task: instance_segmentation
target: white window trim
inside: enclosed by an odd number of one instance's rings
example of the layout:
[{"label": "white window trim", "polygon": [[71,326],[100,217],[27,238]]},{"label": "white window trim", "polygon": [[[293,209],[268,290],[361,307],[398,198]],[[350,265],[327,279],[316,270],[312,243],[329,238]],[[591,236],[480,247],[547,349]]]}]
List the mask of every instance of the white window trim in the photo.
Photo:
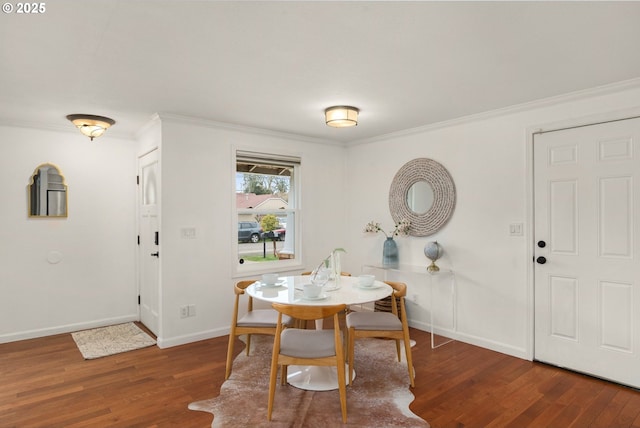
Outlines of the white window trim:
[{"label": "white window trim", "polygon": [[233,278],[255,276],[264,273],[280,273],[299,270],[303,268],[303,258],[301,233],[302,229],[301,224],[301,195],[302,157],[297,154],[287,154],[277,151],[256,150],[255,148],[239,147],[232,147],[232,184],[235,190],[238,153],[252,154],[258,159],[289,162],[294,163],[294,174],[292,186],[295,194],[295,207],[282,210],[278,212],[294,212],[294,238],[295,258],[255,264],[239,264],[238,259],[239,245],[237,237],[238,231],[237,220],[239,215],[246,211],[253,214],[268,213],[273,213],[273,210],[238,210],[236,206],[236,198],[235,191],[231,192],[232,221],[231,234],[232,250],[231,254],[232,274]]}]

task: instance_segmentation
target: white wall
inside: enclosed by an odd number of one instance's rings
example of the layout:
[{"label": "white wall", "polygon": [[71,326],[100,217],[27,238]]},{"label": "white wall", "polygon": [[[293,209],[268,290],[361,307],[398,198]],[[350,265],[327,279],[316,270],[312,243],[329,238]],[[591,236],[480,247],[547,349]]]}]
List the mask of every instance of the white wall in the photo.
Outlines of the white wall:
[{"label": "white wall", "polygon": [[[440,267],[454,269],[457,277],[457,339],[524,358],[532,358],[532,291],[529,279],[532,248],[527,131],[537,126],[640,108],[640,87],[631,87],[618,91],[514,110],[397,135],[347,148],[321,144],[289,136],[216,126],[205,122],[164,116],[152,123],[135,143],[105,135],[92,143],[80,134],[7,127],[0,127],[0,180],[4,189],[0,214],[0,341],[10,341],[137,318],[135,260],[135,179],[137,154],[161,143],[162,204],[161,223],[161,285],[163,318],[159,346],[170,346],[227,333],[231,311],[235,256],[232,252],[232,199],[230,195],[234,166],[230,159],[234,147],[294,154],[302,156],[303,268],[310,269],[334,247],[346,247],[342,269],[357,274],[364,264],[380,263],[383,236],[362,234],[363,225],[374,219],[388,228],[393,225],[388,206],[388,189],[395,172],[406,162],[417,157],[433,158],[450,171],[457,189],[457,207],[451,220],[438,234],[423,238],[399,238],[401,264],[427,266],[422,250],[427,241],[438,240],[446,251]],[[26,186],[35,166],[46,161],[59,165],[69,187],[69,219],[27,219]],[[418,328],[428,329],[428,286],[410,280],[410,296],[417,295],[418,304],[409,303],[411,323]],[[508,226],[514,222],[525,223],[526,236],[509,237]],[[178,307],[188,304],[197,305],[197,316],[181,319]],[[54,266],[46,261],[48,251],[61,250],[64,260]],[[196,229],[196,239],[181,239],[180,228]]]},{"label": "white wall", "polygon": [[[0,182],[2,186],[2,203],[0,213],[0,343],[137,319],[137,290],[135,282],[135,142],[114,138],[107,133],[93,142],[73,129],[63,132],[0,126]],[[27,213],[27,187],[31,175],[41,163],[53,163],[59,167],[68,187],[68,218],[28,218]],[[62,260],[56,264],[48,263],[47,258],[51,251],[61,252]]]},{"label": "white wall", "polygon": [[[232,254],[232,196],[235,167],[230,160],[234,147],[299,155],[302,159],[301,176],[304,240],[300,253],[305,270],[315,265],[333,248],[344,245],[346,195],[344,191],[345,148],[293,139],[289,136],[213,127],[202,121],[155,118],[140,134],[137,142],[116,139],[107,134],[91,143],[81,134],[8,127],[0,127],[0,142],[3,153],[0,163],[0,179],[5,188],[0,220],[3,227],[0,231],[0,343],[138,319],[136,261],[136,185],[137,157],[155,147],[160,147],[162,183],[161,204],[161,309],[163,316],[158,342],[161,347],[227,334],[233,299],[232,284],[240,278],[233,273],[237,255]],[[69,217],[65,219],[28,219],[27,214],[26,185],[36,166],[47,161],[59,165],[69,187]],[[196,317],[179,318],[179,306],[196,303]],[[46,261],[49,251],[60,251],[64,256],[60,263],[52,265]],[[181,239],[180,228],[195,227],[196,239]]]},{"label": "white wall", "polygon": [[[237,255],[233,254],[232,209],[235,169],[232,159],[233,150],[237,148],[301,156],[302,216],[303,249],[298,255],[303,257],[303,267],[310,268],[324,258],[333,248],[344,245],[345,215],[344,169],[344,148],[305,141],[288,136],[226,128],[205,122],[161,116],[162,126],[161,254],[162,308],[163,316],[159,346],[165,347],[204,338],[227,334],[232,311],[233,285],[239,278],[234,272]],[[180,318],[179,306],[196,304],[196,317]],[[188,227],[196,230],[196,239],[181,239],[180,230]]]},{"label": "white wall", "polygon": [[[528,232],[531,225],[529,182],[528,129],[544,124],[575,120],[640,107],[640,88],[549,104],[545,106],[453,123],[448,126],[434,127],[348,148],[347,192],[349,196],[348,229],[350,254],[345,260],[346,269],[356,272],[363,264],[380,263],[384,235],[368,236],[361,231],[369,220],[380,221],[384,227],[391,228],[393,224],[388,205],[388,190],[394,175],[402,165],[413,158],[426,157],[441,162],[451,174],[457,190],[457,204],[452,219],[436,234],[425,238],[407,237],[397,239],[400,249],[400,262],[407,265],[426,266],[429,262],[422,251],[427,242],[437,240],[444,248],[445,254],[438,264],[441,268],[454,269],[457,280],[457,339],[524,358],[532,357],[532,287],[529,281],[533,237]],[[409,286],[409,296],[418,295],[418,303],[408,302],[408,309],[412,324],[419,328],[428,329],[429,298],[428,283],[413,281]],[[509,236],[509,223],[521,223],[525,225],[526,236]]]}]

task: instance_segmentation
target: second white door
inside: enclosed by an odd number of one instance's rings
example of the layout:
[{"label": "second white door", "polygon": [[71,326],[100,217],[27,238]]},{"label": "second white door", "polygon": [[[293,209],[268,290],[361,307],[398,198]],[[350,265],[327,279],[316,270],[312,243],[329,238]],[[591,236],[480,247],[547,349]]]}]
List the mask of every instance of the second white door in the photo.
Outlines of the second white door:
[{"label": "second white door", "polygon": [[158,337],[159,333],[159,285],[159,262],[160,252],[158,212],[158,205],[160,185],[158,152],[155,150],[139,158],[139,199],[138,207],[139,217],[138,221],[139,233],[138,259],[139,267],[139,291],[140,313],[141,322]]},{"label": "second white door", "polygon": [[640,387],[640,265],[639,259],[640,163],[638,156],[640,136],[640,118],[539,134],[534,138],[535,233],[535,359],[636,387]]}]

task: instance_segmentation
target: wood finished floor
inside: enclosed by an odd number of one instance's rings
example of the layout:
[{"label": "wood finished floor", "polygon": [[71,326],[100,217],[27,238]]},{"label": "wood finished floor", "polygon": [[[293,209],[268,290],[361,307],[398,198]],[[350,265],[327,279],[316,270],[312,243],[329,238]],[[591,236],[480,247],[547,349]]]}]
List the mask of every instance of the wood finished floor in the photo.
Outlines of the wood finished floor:
[{"label": "wood finished floor", "polygon": [[[211,414],[187,410],[188,403],[217,396],[224,377],[227,336],[166,349],[152,347],[95,360],[84,361],[69,333],[0,345],[0,427],[209,427],[212,420]],[[417,377],[411,409],[435,427],[640,427],[640,391],[537,363],[526,361],[455,341],[432,351],[429,333],[411,329],[412,338],[417,341],[413,354]],[[238,340],[236,353],[244,347]]]}]

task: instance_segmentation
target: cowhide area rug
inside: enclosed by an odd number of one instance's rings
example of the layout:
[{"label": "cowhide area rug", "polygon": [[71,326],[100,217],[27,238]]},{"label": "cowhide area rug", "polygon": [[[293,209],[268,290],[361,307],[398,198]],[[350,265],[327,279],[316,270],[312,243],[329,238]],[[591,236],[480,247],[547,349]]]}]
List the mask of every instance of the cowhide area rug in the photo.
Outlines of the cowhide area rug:
[{"label": "cowhide area rug", "polygon": [[273,338],[268,336],[252,336],[251,355],[247,357],[243,350],[235,360],[230,378],[222,384],[219,396],[211,399],[190,403],[189,409],[212,413],[214,417],[212,427],[284,427],[327,428],[337,426],[372,427],[429,427],[428,423],[409,410],[409,405],[415,398],[410,390],[407,367],[403,353],[402,363],[398,362],[393,341],[380,339],[357,339],[355,349],[356,377],[352,385],[347,387],[347,424],[342,423],[338,390],[326,391],[307,391],[288,385],[280,386],[279,375],[276,389],[272,421],[267,420],[269,376]]}]

